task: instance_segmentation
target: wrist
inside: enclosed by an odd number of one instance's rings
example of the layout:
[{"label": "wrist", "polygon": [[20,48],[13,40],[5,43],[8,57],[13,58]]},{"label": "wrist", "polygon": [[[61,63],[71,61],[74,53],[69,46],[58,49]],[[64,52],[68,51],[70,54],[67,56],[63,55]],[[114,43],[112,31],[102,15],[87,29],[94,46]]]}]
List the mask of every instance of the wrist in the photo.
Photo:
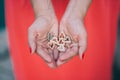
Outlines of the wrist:
[{"label": "wrist", "polygon": [[79,18],[83,20],[85,16],[89,6],[92,0],[70,0],[70,1],[67,8],[65,13],[64,16],[66,18]]},{"label": "wrist", "polygon": [[70,13],[72,14],[67,14],[62,17],[61,22],[66,23],[68,23],[75,20],[79,20],[83,21],[84,20],[82,15],[82,17],[79,15],[75,13]]},{"label": "wrist", "polygon": [[49,23],[56,23],[57,21],[57,20],[56,16],[44,15],[40,15],[35,18],[37,20],[42,20],[40,19],[44,20]]},{"label": "wrist", "polygon": [[43,16],[44,16],[51,19],[54,18],[56,18],[55,12],[51,9],[45,9],[47,10],[42,10],[37,12],[36,14],[35,12],[35,18],[37,18]]},{"label": "wrist", "polygon": [[55,17],[55,13],[53,8],[51,0],[31,0],[31,2],[34,12],[35,18],[37,18],[41,16],[46,16],[50,18],[54,18]]}]

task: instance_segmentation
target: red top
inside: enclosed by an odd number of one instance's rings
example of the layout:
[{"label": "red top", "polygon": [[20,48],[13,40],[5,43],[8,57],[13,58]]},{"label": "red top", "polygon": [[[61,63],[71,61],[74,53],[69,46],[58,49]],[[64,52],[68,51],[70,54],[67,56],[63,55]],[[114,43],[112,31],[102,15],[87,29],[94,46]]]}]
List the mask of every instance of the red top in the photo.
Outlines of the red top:
[{"label": "red top", "polygon": [[[112,73],[112,69],[113,55],[116,41],[117,23],[118,17],[118,13],[119,7],[118,9],[119,0],[93,0],[91,5],[86,15],[85,20],[85,24],[88,35],[88,47],[83,60],[80,60],[78,56],[75,57],[67,63],[58,68],[54,69],[49,68],[46,64],[40,57],[35,54],[31,55],[29,52],[28,42],[27,37],[27,30],[29,26],[33,23],[34,19],[34,13],[31,5],[29,0],[5,0],[6,24],[8,33],[8,34],[10,46],[10,53],[12,61],[16,80],[110,80],[111,78]],[[60,20],[61,16],[62,16],[69,1],[70,0],[52,0],[58,19]]]}]

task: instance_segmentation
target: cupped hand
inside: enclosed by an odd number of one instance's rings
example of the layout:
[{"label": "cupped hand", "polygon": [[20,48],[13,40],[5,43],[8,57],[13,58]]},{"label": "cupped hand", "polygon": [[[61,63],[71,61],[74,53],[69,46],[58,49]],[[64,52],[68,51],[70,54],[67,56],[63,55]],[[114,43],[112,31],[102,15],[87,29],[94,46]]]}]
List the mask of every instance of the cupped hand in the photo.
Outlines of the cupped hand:
[{"label": "cupped hand", "polygon": [[55,49],[50,49],[47,44],[48,44],[48,34],[50,33],[55,36],[59,35],[58,34],[58,23],[56,18],[50,18],[47,16],[48,17],[44,16],[41,16],[37,18],[29,28],[28,31],[28,39],[29,45],[31,49],[32,52],[30,53],[35,53],[39,55],[39,56],[43,58],[43,60],[47,63],[49,67],[53,68],[56,67],[55,60],[53,59],[57,59],[58,55],[58,51]]},{"label": "cupped hand", "polygon": [[59,33],[64,32],[66,36],[67,35],[70,36],[72,41],[72,42],[69,46],[65,52],[61,52],[58,60],[57,63],[58,66],[67,62],[68,61],[74,56],[78,54],[79,54],[80,59],[82,59],[82,56],[86,49],[87,45],[87,34],[83,21],[79,18],[70,18],[66,20],[66,19],[61,20],[60,27],[60,29]]}]

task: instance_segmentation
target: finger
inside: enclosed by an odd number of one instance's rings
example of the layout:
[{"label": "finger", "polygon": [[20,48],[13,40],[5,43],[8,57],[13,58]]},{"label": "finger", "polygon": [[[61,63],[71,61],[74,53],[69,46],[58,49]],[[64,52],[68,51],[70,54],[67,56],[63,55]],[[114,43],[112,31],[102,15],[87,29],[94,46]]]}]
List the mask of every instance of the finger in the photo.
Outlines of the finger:
[{"label": "finger", "polygon": [[54,58],[53,55],[53,51],[50,49],[48,49],[48,54],[50,55],[52,59]]},{"label": "finger", "polygon": [[56,66],[54,62],[50,62],[52,63],[47,63],[50,68],[56,68]]},{"label": "finger", "polygon": [[81,60],[83,59],[83,55],[86,50],[86,48],[84,47],[80,47],[79,50],[79,56]]},{"label": "finger", "polygon": [[60,60],[65,61],[63,60],[67,60],[72,57],[76,55],[78,51],[78,46],[73,46],[70,48],[68,48],[66,52],[65,51],[65,55],[64,53],[61,57],[60,55]]},{"label": "finger", "polygon": [[[53,53],[52,55],[53,51],[49,49],[47,49],[46,45],[42,43],[39,41],[37,41],[37,50],[41,51],[39,53],[41,54],[37,54],[41,57],[42,57],[42,58],[47,64],[50,68],[56,68],[56,67],[55,63],[53,59]],[[48,58],[51,58],[51,61],[46,60],[47,57],[45,56],[48,56]],[[45,41],[44,43],[46,43]],[[42,54],[42,52],[43,52],[43,53]]]},{"label": "finger", "polygon": [[[63,61],[63,60],[58,59],[57,64],[57,66],[59,66],[69,61],[72,57],[68,59],[67,59]],[[62,54],[61,52],[60,54]]]},{"label": "finger", "polygon": [[52,62],[47,64],[49,65],[48,66],[52,68],[56,68],[56,64],[54,60],[54,58],[53,51],[50,49],[48,49],[48,52],[52,59]]},{"label": "finger", "polygon": [[58,60],[57,62],[57,66],[61,66],[63,64],[67,62],[68,61],[64,61]]},{"label": "finger", "polygon": [[57,49],[54,49],[53,52],[54,59],[56,62],[59,56],[59,53]]},{"label": "finger", "polygon": [[28,31],[28,42],[31,49],[31,53],[34,53],[36,49],[36,41],[35,43],[36,39],[35,41],[36,35],[35,31],[34,33],[30,28]]},{"label": "finger", "polygon": [[59,53],[63,55],[60,55],[60,57],[58,61],[57,62],[58,67],[59,66],[69,61],[72,57],[76,55],[78,51],[78,46],[74,45],[71,45],[72,48],[66,49],[68,50],[64,53]]},{"label": "finger", "polygon": [[83,55],[86,50],[87,46],[87,42],[85,38],[83,40],[82,38],[79,42],[79,55],[80,59],[83,59]]},{"label": "finger", "polygon": [[37,46],[37,54],[43,58],[44,61],[45,59],[45,62],[51,63],[52,61],[52,59],[48,53],[49,52],[46,52],[43,48],[39,46],[38,48]]},{"label": "finger", "polygon": [[[65,63],[65,61],[60,61],[62,60],[58,59],[56,64],[58,65],[56,66],[59,66]],[[63,55],[64,54],[66,53],[61,52],[60,54],[59,52],[59,57]]]}]

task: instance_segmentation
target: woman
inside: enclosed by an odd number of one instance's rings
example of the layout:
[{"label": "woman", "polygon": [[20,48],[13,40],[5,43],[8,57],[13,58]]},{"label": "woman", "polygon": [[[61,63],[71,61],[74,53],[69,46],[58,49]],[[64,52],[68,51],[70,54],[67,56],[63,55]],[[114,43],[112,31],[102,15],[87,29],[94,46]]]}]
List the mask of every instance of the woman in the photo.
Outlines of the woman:
[{"label": "woman", "polygon": [[[109,80],[111,79],[112,67],[113,56],[116,38],[117,23],[118,13],[118,0],[115,1],[111,0],[92,0],[94,1],[88,0],[52,0],[52,2],[49,0],[31,0],[31,4],[29,0],[20,0],[18,1],[14,0],[8,1],[10,0],[6,0],[5,5],[6,3],[6,22],[9,36],[11,56],[12,58],[15,75],[17,80],[56,80],[56,79],[61,80]],[[76,43],[79,45],[73,45],[71,49],[67,49],[66,53],[59,53],[56,49],[52,50],[49,50],[46,52],[44,44],[47,42],[43,43],[42,44],[42,40],[46,37],[47,33],[54,33],[54,36],[58,36],[59,33],[63,32],[63,30],[66,35],[72,36],[73,42],[73,44]],[[82,55],[85,51],[85,55],[83,60],[80,60],[78,56],[74,56],[79,53],[80,58],[82,59]],[[37,32],[40,32],[39,37],[36,41],[36,38]],[[57,64],[58,68],[54,69],[48,68],[51,67],[56,67]],[[36,52],[36,54],[30,55],[29,53],[33,53]],[[43,60],[49,65],[47,67]],[[32,52],[29,51],[29,47],[30,45],[31,51]],[[51,53],[52,55],[53,53],[52,58],[51,57]],[[71,60],[69,58],[73,57]],[[69,62],[65,64],[64,65],[65,62]],[[29,41],[29,46],[28,47],[28,43]],[[34,15],[35,12],[35,17]],[[87,46],[87,51],[86,49]]]}]

